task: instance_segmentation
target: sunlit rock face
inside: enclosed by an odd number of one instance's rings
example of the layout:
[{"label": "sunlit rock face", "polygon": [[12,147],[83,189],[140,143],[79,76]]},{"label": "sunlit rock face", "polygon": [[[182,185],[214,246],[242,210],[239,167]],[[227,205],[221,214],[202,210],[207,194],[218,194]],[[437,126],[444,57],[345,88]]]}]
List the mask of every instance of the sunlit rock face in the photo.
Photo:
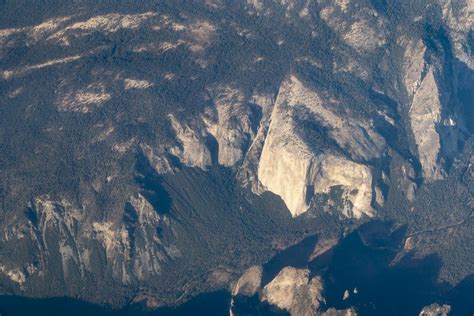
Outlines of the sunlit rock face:
[{"label": "sunlit rock face", "polygon": [[426,75],[421,82],[419,87],[415,92],[409,113],[411,126],[417,144],[419,157],[423,170],[423,176],[428,180],[442,179],[443,175],[442,168],[438,162],[440,150],[440,139],[435,127],[441,121],[441,110],[440,93],[435,78],[433,67],[429,67]]},{"label": "sunlit rock face", "polygon": [[230,304],[230,312],[229,310],[230,315],[234,315],[233,310],[235,304],[234,299],[237,296],[243,296],[250,297],[257,294],[261,287],[263,268],[260,266],[252,266],[245,271],[234,286],[231,293],[232,296]]},{"label": "sunlit rock face", "polygon": [[245,152],[253,136],[254,132],[252,126],[252,112],[242,92],[238,89],[227,86],[218,86],[209,90],[215,105],[215,110],[209,109],[207,115],[204,119],[207,125],[207,130],[216,139],[218,147],[218,164],[229,167],[233,166],[244,158]]},{"label": "sunlit rock face", "polygon": [[232,167],[241,162],[244,158],[247,150],[254,137],[255,132],[252,121],[257,119],[250,106],[240,90],[229,87],[218,86],[210,89],[214,102],[213,106],[206,108],[201,118],[193,120],[189,123],[181,123],[174,116],[170,115],[169,120],[174,130],[177,139],[180,145],[169,150],[173,155],[177,156],[183,165],[206,169],[213,164],[218,164],[227,167]]},{"label": "sunlit rock face", "polygon": [[165,216],[159,215],[153,206],[140,194],[130,197],[129,204],[127,204],[125,210],[127,218],[125,225],[129,239],[133,241],[134,245],[130,250],[132,254],[132,261],[134,276],[141,280],[157,275],[161,272],[161,264],[172,258],[179,257],[182,253],[173,245],[168,245],[162,241],[160,237],[157,233],[156,228],[165,227],[170,225],[170,220]]},{"label": "sunlit rock face", "polygon": [[1,273],[8,277],[11,281],[21,285],[25,282],[26,278],[24,274],[21,269],[17,268],[10,269],[4,265],[0,265],[0,273]]},{"label": "sunlit rock face", "polygon": [[342,156],[325,154],[321,153],[303,138],[298,132],[297,112],[302,109],[308,112],[314,119],[330,129],[332,138],[359,159],[368,159],[379,156],[384,144],[383,139],[374,132],[368,124],[340,117],[331,110],[330,100],[324,100],[315,92],[307,88],[295,76],[291,76],[281,87],[272,115],[267,136],[263,147],[258,169],[258,177],[263,186],[268,190],[280,196],[294,217],[308,210],[311,200],[316,193],[328,193],[331,187],[340,185],[344,188],[346,200],[351,201],[353,207],[349,207],[343,211],[345,216],[358,218],[365,214],[369,216],[373,215],[371,206],[372,192],[372,177],[370,169],[366,166],[352,161]]},{"label": "sunlit rock face", "polygon": [[303,153],[294,152],[284,147],[277,148],[273,147],[271,141],[267,141],[262,153],[258,171],[259,179],[265,188],[281,197],[294,217],[305,212],[309,206],[309,201],[306,199],[308,188],[311,184],[311,180],[315,177],[317,164],[315,158]]},{"label": "sunlit rock face", "polygon": [[[446,214],[461,222],[462,197],[451,203],[438,203],[447,184],[460,193],[470,184],[469,172],[461,176],[459,169],[473,134],[474,67],[472,49],[473,1],[465,0],[405,1],[345,0],[219,0],[185,1],[161,0],[148,5],[74,1],[55,6],[46,3],[28,6],[0,0],[3,14],[0,25],[0,113],[1,120],[0,255],[0,287],[5,293],[38,296],[69,296],[100,303],[126,304],[136,295],[149,297],[154,306],[180,304],[203,292],[230,288],[236,272],[258,263],[308,232],[318,234],[323,230],[347,230],[377,216],[408,222],[410,231],[429,227],[427,208],[436,217]],[[271,287],[265,304],[259,301],[267,275],[257,266],[248,269],[234,288],[235,295],[267,305],[277,287]],[[292,302],[285,301],[284,309],[302,315],[314,303],[309,276],[295,271],[292,288],[305,288],[303,298],[294,293]],[[420,249],[421,239],[431,234],[428,230],[406,245],[413,255]],[[355,310],[335,311],[324,307],[326,315],[351,314]],[[440,256],[449,257],[451,249],[440,249]],[[425,196],[433,189],[435,198]],[[459,278],[469,267],[456,274]]]},{"label": "sunlit rock face", "polygon": [[[0,265],[0,271],[20,285],[33,279],[49,277],[51,273],[59,274],[66,280],[75,279],[77,272],[82,278],[87,274],[95,274],[100,272],[96,269],[104,269],[111,273],[112,278],[124,285],[129,284],[135,280],[143,280],[148,277],[156,276],[161,273],[161,266],[165,261],[181,256],[180,252],[175,246],[163,242],[157,234],[157,227],[165,228],[171,224],[167,216],[161,216],[141,194],[130,197],[126,204],[123,216],[115,220],[94,221],[86,217],[83,209],[75,207],[67,200],[55,201],[47,196],[36,197],[31,203],[28,209],[26,219],[20,225],[12,227],[1,240],[5,242],[14,241],[19,244],[26,243],[30,247],[30,252],[24,255],[32,259],[23,261],[20,266],[15,266],[6,258],[1,258],[4,264]],[[59,256],[61,265],[59,270],[52,272],[50,256]],[[93,261],[103,254],[106,259],[106,264],[102,267],[95,265]]]},{"label": "sunlit rock face", "polygon": [[412,98],[420,86],[427,67],[424,57],[426,52],[426,47],[421,39],[417,41],[411,41],[407,39],[403,38],[400,39],[401,45],[405,45],[404,60],[403,65],[404,81],[405,87],[407,91],[410,98]]},{"label": "sunlit rock face", "polygon": [[319,315],[324,316],[356,316],[358,315],[356,310],[354,308],[350,308],[342,310],[337,310],[334,308],[330,308],[324,312]]},{"label": "sunlit rock face", "polygon": [[344,208],[340,211],[347,217],[359,218],[363,215],[371,217],[374,213],[371,206],[372,194],[372,175],[370,169],[365,165],[356,163],[340,157],[332,156],[324,156],[318,173],[315,182],[315,191],[318,192],[328,193],[332,187],[338,186],[342,186],[344,192],[341,197],[344,202]]},{"label": "sunlit rock face", "polygon": [[147,144],[141,144],[141,150],[145,157],[157,174],[161,175],[166,174],[172,174],[177,170],[177,166],[171,161],[170,156],[162,146],[158,148],[154,148]]},{"label": "sunlit rock face", "polygon": [[291,267],[284,267],[279,273],[270,283],[265,286],[262,292],[261,300],[269,303],[289,312],[292,316],[301,315],[314,315],[320,305],[324,300],[322,295],[323,287],[322,281],[319,277],[309,278],[309,270],[299,269]]},{"label": "sunlit rock face", "polygon": [[452,42],[453,42],[453,50],[457,58],[468,66],[472,71],[474,68],[474,59],[472,53],[472,37],[474,18],[473,19],[474,9],[474,3],[469,0],[439,0],[444,21],[448,27],[448,32]]},{"label": "sunlit rock face", "polygon": [[258,167],[260,158],[265,142],[275,101],[273,95],[269,93],[260,93],[252,95],[250,102],[256,105],[260,109],[262,114],[255,136],[250,145],[237,174],[237,178],[243,187],[250,188],[252,192],[259,194],[265,191],[261,183],[258,179]]},{"label": "sunlit rock face", "polygon": [[419,316],[448,316],[451,310],[451,306],[446,304],[441,306],[439,304],[435,303],[430,305],[426,306],[420,311]]},{"label": "sunlit rock face", "polygon": [[[438,130],[441,123],[443,107],[441,97],[442,92],[439,87],[438,78],[441,74],[439,68],[436,63],[431,65],[426,62],[427,54],[427,49],[422,40],[414,41],[406,39],[401,39],[400,42],[405,48],[403,68],[403,77],[409,103],[408,108],[408,113],[410,125],[416,145],[417,155],[421,164],[424,179],[427,181],[439,180],[445,177],[445,173],[441,155],[441,139]],[[444,146],[450,146],[446,142]]]},{"label": "sunlit rock face", "polygon": [[243,312],[252,314],[265,309],[269,305],[277,308],[288,313],[293,316],[305,315],[340,316],[356,316],[357,314],[355,309],[351,307],[346,309],[337,309],[327,306],[324,296],[325,292],[325,287],[321,276],[310,277],[311,272],[307,269],[300,269],[289,266],[283,267],[273,279],[266,284],[262,284],[262,275],[264,272],[262,266],[252,266],[246,270],[235,284],[232,291],[230,310],[230,315],[242,315]]},{"label": "sunlit rock face", "polygon": [[180,158],[181,163],[188,166],[198,167],[202,169],[207,169],[212,163],[212,159],[211,152],[205,141],[206,141],[206,133],[199,127],[193,127],[181,123],[171,115],[169,118],[176,135],[178,141],[180,145],[171,149],[171,153]]},{"label": "sunlit rock face", "polygon": [[244,272],[244,273],[239,279],[232,291],[232,296],[240,295],[251,296],[255,295],[260,288],[262,275],[263,270],[261,266],[252,266]]},{"label": "sunlit rock face", "polygon": [[[442,18],[446,25],[441,31],[443,39],[437,39],[434,47],[431,39],[404,34],[397,39],[397,43],[403,51],[403,61],[401,65],[401,79],[407,97],[402,103],[408,117],[409,135],[415,145],[412,151],[416,156],[421,166],[423,181],[430,182],[446,178],[453,158],[465,142],[466,132],[472,124],[467,117],[461,115],[463,105],[461,100],[466,90],[465,83],[471,81],[472,75],[472,54],[467,43],[472,23],[473,4],[461,1],[455,3],[450,1],[439,1]],[[426,18],[420,15],[413,19],[414,23],[421,23]],[[442,46],[450,40],[450,46]]]}]

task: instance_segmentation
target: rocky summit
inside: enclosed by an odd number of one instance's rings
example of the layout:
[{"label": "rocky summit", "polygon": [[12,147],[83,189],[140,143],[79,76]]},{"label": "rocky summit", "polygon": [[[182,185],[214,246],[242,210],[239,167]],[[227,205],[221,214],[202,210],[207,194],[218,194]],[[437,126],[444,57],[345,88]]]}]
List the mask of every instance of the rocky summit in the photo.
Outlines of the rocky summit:
[{"label": "rocky summit", "polygon": [[[157,0],[156,2],[83,1],[0,2],[0,314],[3,296],[42,299],[62,297],[113,308],[154,310],[177,314],[189,307],[202,314],[379,315],[471,315],[474,308],[466,293],[473,289],[474,125],[474,2],[470,0],[232,0]],[[213,304],[195,303],[219,293],[219,310],[205,310]]]}]

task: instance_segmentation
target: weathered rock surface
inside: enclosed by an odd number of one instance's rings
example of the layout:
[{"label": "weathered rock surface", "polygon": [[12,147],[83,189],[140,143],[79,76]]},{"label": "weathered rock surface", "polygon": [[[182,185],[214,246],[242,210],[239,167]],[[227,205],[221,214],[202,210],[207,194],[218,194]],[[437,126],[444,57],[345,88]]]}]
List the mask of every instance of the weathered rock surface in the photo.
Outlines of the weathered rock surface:
[{"label": "weathered rock surface", "polygon": [[[253,101],[247,102],[239,90],[228,87],[217,87],[210,90],[216,107],[207,109],[201,120],[190,123],[181,123],[171,115],[170,119],[180,146],[171,148],[169,152],[179,158],[182,164],[206,169],[214,162],[229,167],[241,162],[239,176],[244,186],[250,185],[255,194],[270,191],[281,197],[294,217],[307,211],[315,194],[320,193],[329,194],[332,187],[341,186],[344,191],[342,198],[344,206],[342,214],[347,217],[359,218],[363,215],[373,216],[373,210],[371,206],[372,194],[372,175],[369,167],[340,155],[323,154],[317,147],[306,140],[299,129],[302,120],[314,120],[324,128],[329,129],[330,136],[343,148],[349,152],[352,159],[363,160],[375,159],[381,156],[385,146],[384,139],[374,131],[369,122],[358,121],[342,116],[335,110],[344,106],[332,96],[319,95],[316,91],[307,87],[296,77],[292,75],[282,85],[275,103],[270,96],[256,95]],[[166,157],[165,152],[155,158],[157,168],[161,172],[173,169]],[[257,131],[252,127],[255,114],[248,105],[252,103],[260,107],[262,115]],[[217,149],[211,147],[209,136],[217,141]],[[216,150],[217,162],[213,161],[212,150]]]},{"label": "weathered rock surface", "polygon": [[342,186],[344,192],[341,198],[345,205],[341,212],[347,217],[360,218],[363,214],[370,217],[374,215],[371,205],[372,193],[372,177],[370,169],[366,166],[339,157],[331,156],[327,156],[322,160],[319,174],[316,176],[315,187],[316,192],[329,193],[330,189],[336,186]]},{"label": "weathered rock surface", "polygon": [[25,275],[21,269],[17,268],[10,269],[7,267],[3,265],[0,265],[0,273],[4,274],[5,275],[12,281],[21,285],[25,282],[26,278]]},{"label": "weathered rock surface", "polygon": [[[267,284],[262,289],[261,284],[261,279],[263,270],[261,266],[253,266],[244,272],[233,288],[230,309],[230,315],[240,315],[240,312],[250,313],[260,311],[259,304],[263,306],[269,304],[288,312],[291,316],[302,315],[349,316],[356,316],[358,312],[353,308],[343,309],[339,310],[331,307],[322,312],[321,310],[326,303],[324,296],[324,286],[321,276],[316,276],[310,279],[310,271],[307,269],[299,269],[289,266],[285,267]],[[238,296],[244,296],[250,299],[248,300],[235,301]],[[255,297],[259,295],[259,303],[256,303],[251,297]]]},{"label": "weathered rock surface", "polygon": [[289,312],[292,316],[301,315],[314,315],[320,305],[324,300],[322,295],[323,287],[322,281],[319,277],[309,278],[309,270],[299,269],[291,267],[284,267],[279,273],[270,283],[265,286],[262,293],[261,300],[265,301]]},{"label": "weathered rock surface", "polygon": [[[140,194],[131,197],[125,206],[124,218],[117,221],[95,221],[85,216],[83,209],[74,207],[71,203],[64,199],[60,202],[52,200],[47,196],[36,197],[31,203],[25,218],[19,226],[14,226],[3,236],[2,241],[6,243],[15,242],[21,245],[26,244],[29,250],[24,255],[32,261],[25,260],[20,267],[8,258],[2,257],[1,271],[13,281],[20,284],[28,284],[29,279],[46,278],[52,273],[59,273],[65,280],[74,279],[76,272],[82,277],[89,273],[96,274],[103,268],[96,265],[92,261],[103,253],[107,260],[104,269],[109,271],[114,279],[125,285],[135,280],[139,280],[158,275],[161,271],[161,264],[170,259],[180,256],[180,251],[174,246],[162,242],[157,234],[157,227],[165,227],[171,223],[166,216],[160,216],[145,198]],[[59,271],[51,271],[52,257],[59,256],[61,264]]]},{"label": "weathered rock surface", "polygon": [[[247,169],[241,169],[240,176],[244,185],[250,183],[254,192],[259,193],[268,190],[278,195],[283,199],[293,216],[302,215],[309,207],[312,199],[316,193],[329,193],[334,186],[342,186],[344,190],[343,198],[345,207],[342,211],[343,216],[359,218],[364,214],[373,217],[373,210],[371,206],[372,194],[372,177],[370,169],[366,165],[354,162],[342,156],[323,154],[303,137],[298,129],[300,120],[314,119],[325,128],[329,128],[331,136],[340,146],[348,150],[354,159],[370,160],[381,156],[385,144],[383,138],[374,131],[368,122],[360,122],[342,117],[334,112],[330,107],[341,107],[340,102],[330,99],[327,106],[316,92],[308,88],[295,76],[291,76],[282,86],[274,106],[270,97],[257,97],[254,101],[262,110],[263,116],[256,134],[252,126],[253,113],[239,91],[228,87],[218,87],[213,90],[213,99],[216,105],[215,113],[210,107],[199,123],[183,124],[170,115],[170,120],[181,146],[170,148],[170,153],[178,157],[182,164],[207,169],[212,163],[212,149],[208,140],[211,135],[217,142],[217,163],[230,167],[241,161]],[[159,170],[172,170],[163,153],[161,157],[155,159]],[[307,111],[304,117],[299,116],[301,111]]]},{"label": "weathered rock surface", "polygon": [[131,197],[125,206],[123,222],[119,223],[109,222],[92,222],[93,238],[99,241],[105,251],[107,257],[113,268],[112,270],[116,278],[120,278],[124,284],[130,283],[133,278],[143,280],[161,272],[161,264],[172,258],[180,257],[180,252],[174,245],[167,245],[162,242],[157,234],[157,228],[163,228],[171,223],[166,216],[160,216],[149,202],[140,194]]},{"label": "weathered rock surface", "polygon": [[412,98],[420,86],[427,67],[425,60],[426,47],[421,39],[417,41],[411,41],[407,39],[400,39],[400,44],[406,46],[404,54],[403,70],[404,74],[404,84],[410,98]]},{"label": "weathered rock surface", "polygon": [[450,312],[451,308],[452,307],[448,305],[444,305],[440,306],[439,304],[435,303],[428,306],[426,306],[420,311],[419,316],[447,316]]},{"label": "weathered rock surface", "polygon": [[252,266],[244,272],[244,273],[239,279],[232,291],[232,296],[240,295],[251,296],[255,295],[260,288],[262,275],[263,270],[261,266]]},{"label": "weathered rock surface", "polygon": [[440,93],[435,78],[433,67],[429,67],[426,75],[422,80],[419,87],[416,91],[409,111],[411,127],[417,144],[418,154],[423,171],[423,176],[428,180],[435,180],[443,178],[444,173],[439,163],[440,143],[440,139],[436,129],[438,123],[439,125],[441,118],[441,110]]},{"label": "weathered rock surface", "polygon": [[252,113],[242,92],[231,87],[217,87],[211,90],[211,95],[215,105],[215,109],[217,113],[216,117],[204,118],[207,125],[207,129],[210,134],[214,136],[218,144],[218,164],[225,166],[230,167],[241,161],[244,157],[245,151],[254,135],[252,127]]},{"label": "weathered rock surface", "polygon": [[449,35],[454,45],[453,49],[455,54],[458,59],[466,64],[470,69],[474,69],[474,59],[472,53],[472,47],[469,43],[472,39],[472,34],[474,22],[474,3],[469,0],[462,0],[458,1],[448,0],[438,0],[441,6],[443,18],[448,27]]},{"label": "weathered rock surface", "polygon": [[248,187],[255,193],[260,194],[265,190],[258,179],[258,167],[260,158],[265,141],[267,135],[273,108],[275,102],[274,97],[270,94],[254,94],[250,101],[261,109],[262,115],[257,131],[238,172],[237,177],[243,187]]},{"label": "weathered rock surface", "polygon": [[[426,232],[406,241],[404,254],[419,255],[433,215],[462,219],[463,204],[472,204],[463,188],[471,183],[455,169],[466,144],[472,143],[473,123],[472,109],[474,70],[472,51],[473,2],[468,0],[405,1],[325,0],[163,1],[148,5],[87,3],[75,1],[59,6],[42,3],[41,8],[1,1],[1,12],[16,12],[1,16],[0,43],[0,148],[0,287],[4,293],[37,296],[69,296],[101,303],[124,304],[135,296],[148,299],[153,305],[180,304],[197,294],[229,287],[234,272],[261,261],[307,233],[352,228],[363,221],[343,220],[378,216],[403,221]],[[304,314],[315,302],[310,278],[300,271],[285,287],[294,296],[283,304],[294,314]],[[257,297],[263,290],[266,274],[254,267],[243,276],[235,291],[246,300],[260,302]],[[453,250],[455,264],[441,266],[457,278],[472,270],[460,243]],[[280,212],[280,202],[266,191],[279,196],[293,217],[306,214],[295,220]],[[444,242],[438,244],[443,263],[453,252]],[[327,246],[323,244],[310,255],[314,261]],[[329,310],[325,313],[354,313]]]},{"label": "weathered rock surface", "polygon": [[344,215],[357,218],[365,214],[371,217],[372,211],[370,205],[372,197],[372,176],[370,170],[367,166],[353,162],[341,156],[322,154],[303,138],[298,133],[297,111],[301,109],[309,111],[324,126],[330,127],[332,136],[342,147],[346,147],[355,157],[371,159],[378,156],[383,145],[383,139],[372,131],[369,126],[360,125],[338,116],[328,107],[324,105],[320,97],[313,91],[307,88],[296,77],[291,76],[282,86],[274,107],[268,132],[262,151],[258,169],[258,177],[263,186],[268,190],[280,196],[294,217],[305,212],[309,207],[311,200],[315,193],[328,193],[331,187],[338,186],[343,186],[345,199],[353,204],[354,208],[344,210]]},{"label": "weathered rock surface", "polygon": [[158,174],[167,174],[175,172],[177,170],[177,166],[175,166],[165,149],[166,148],[154,148],[147,144],[142,144],[141,149],[146,158],[151,165]]},{"label": "weathered rock surface", "polygon": [[207,107],[200,119],[194,120],[188,124],[179,122],[174,116],[170,115],[169,119],[181,146],[169,148],[170,153],[178,157],[181,163],[187,166],[197,167],[205,170],[213,164],[219,164],[223,166],[230,167],[242,162],[255,133],[253,121],[259,119],[254,117],[255,116],[250,105],[240,90],[229,86],[218,86],[208,89],[213,102],[213,107]]},{"label": "weathered rock surface", "polygon": [[405,49],[404,55],[403,72],[404,83],[408,98],[409,106],[408,114],[411,128],[417,148],[417,154],[422,167],[423,177],[428,181],[438,180],[444,177],[444,171],[441,162],[441,143],[440,136],[438,132],[438,126],[441,122],[442,113],[441,92],[438,86],[436,77],[438,72],[436,65],[429,65],[426,61],[427,49],[424,43],[421,39],[416,41],[402,38],[398,41]]},{"label": "weathered rock surface", "polygon": [[212,163],[212,159],[211,152],[206,143],[206,132],[202,130],[198,125],[193,127],[180,123],[177,119],[170,115],[169,119],[178,139],[180,146],[174,147],[170,150],[171,153],[179,158],[182,164],[193,167],[198,167],[202,169],[207,169]]},{"label": "weathered rock surface", "polygon": [[350,308],[343,310],[337,310],[334,308],[329,308],[328,310],[320,314],[322,316],[356,316],[358,315],[355,309],[354,308]]},{"label": "weathered rock surface", "polygon": [[239,295],[250,297],[256,295],[261,288],[262,275],[263,269],[261,266],[252,266],[245,271],[234,286],[231,292],[232,298],[231,296],[230,308],[229,312],[231,316],[235,314],[233,312],[234,306],[234,298]]}]

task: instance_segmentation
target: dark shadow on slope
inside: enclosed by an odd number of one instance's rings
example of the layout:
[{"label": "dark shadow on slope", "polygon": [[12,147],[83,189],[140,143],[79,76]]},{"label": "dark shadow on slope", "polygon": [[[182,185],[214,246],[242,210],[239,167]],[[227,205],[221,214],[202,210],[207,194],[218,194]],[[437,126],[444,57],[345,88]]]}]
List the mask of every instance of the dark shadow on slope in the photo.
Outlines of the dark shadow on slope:
[{"label": "dark shadow on slope", "polygon": [[137,154],[135,169],[136,169],[135,180],[137,184],[141,189],[141,193],[148,201],[158,213],[165,214],[171,212],[171,198],[162,185],[162,179],[158,173],[154,169],[146,157],[142,154]]},{"label": "dark shadow on slope", "polygon": [[474,315],[474,301],[473,297],[474,291],[474,273],[468,276],[461,281],[458,285],[449,292],[449,303],[452,307],[451,311],[450,316],[465,315]]},{"label": "dark shadow on slope", "polygon": [[283,267],[290,266],[297,268],[301,268],[306,267],[308,259],[315,247],[318,240],[318,236],[313,235],[306,238],[299,243],[286,249],[275,256],[267,263],[263,267],[262,284],[263,286],[270,282],[280,271]]},{"label": "dark shadow on slope", "polygon": [[132,255],[135,251],[135,236],[136,226],[138,219],[138,215],[135,208],[133,206],[130,202],[126,202],[124,209],[123,222],[124,223],[127,230],[130,242],[130,252]]},{"label": "dark shadow on slope", "polygon": [[138,305],[133,305],[121,310],[116,310],[74,299],[66,298],[59,298],[37,299],[15,296],[0,296],[0,312],[2,316],[25,316],[29,315],[44,316],[58,316],[62,315],[77,316],[162,316],[213,315],[229,315],[230,295],[227,291],[217,291],[199,295],[187,302],[179,306],[162,308],[152,311],[144,309]]},{"label": "dark shadow on slope", "polygon": [[198,316],[203,315],[229,316],[230,294],[226,291],[223,290],[214,292],[202,294],[197,296],[185,303],[177,307],[173,308],[166,307],[158,309],[152,312],[139,314],[130,314],[133,315],[162,316],[179,316],[194,315]]},{"label": "dark shadow on slope", "polygon": [[205,144],[209,150],[211,155],[211,160],[212,164],[217,164],[218,162],[219,145],[215,137],[211,135],[208,135],[205,140]]},{"label": "dark shadow on slope", "polygon": [[262,316],[266,315],[279,316],[286,316],[290,315],[286,310],[282,310],[275,306],[271,305],[266,302],[261,302],[259,298],[258,294],[249,297],[241,295],[237,295],[234,299],[234,304],[232,309],[233,315],[246,316]]},{"label": "dark shadow on slope", "polygon": [[[458,305],[455,315],[463,315],[473,307],[469,300],[474,282],[468,278],[450,292],[446,292],[448,286],[438,283],[437,279],[442,263],[437,254],[418,259],[409,254],[401,258],[397,258],[403,248],[407,230],[407,226],[396,227],[392,222],[385,222],[376,220],[364,224],[344,238],[335,246],[308,263],[309,256],[318,240],[317,236],[312,236],[274,256],[264,267],[262,286],[268,284],[283,267],[290,266],[301,268],[310,268],[312,276],[320,275],[324,278],[326,303],[323,309],[331,307],[342,310],[354,306],[360,315],[417,315],[424,306],[434,303]],[[239,311],[246,315],[278,315],[281,311],[271,309],[256,296],[250,297],[236,297],[233,311]],[[343,297],[346,290],[350,291],[349,298],[344,301]]]},{"label": "dark shadow on slope", "polygon": [[[390,223],[378,222],[371,222],[364,225],[357,231],[350,234],[336,247],[328,271],[324,276],[326,287],[326,299],[328,306],[340,309],[354,306],[363,315],[416,315],[423,307],[439,300],[443,286],[436,281],[441,265],[441,261],[438,256],[433,255],[420,259],[407,256],[393,266],[392,263],[396,256],[403,240],[406,228],[392,229]],[[343,297],[345,290],[350,290],[350,297],[344,301]],[[353,289],[357,289],[357,294],[353,293]]]},{"label": "dark shadow on slope", "polygon": [[96,316],[102,315],[106,316],[111,315],[125,315],[111,309],[106,308],[91,304],[78,300],[67,298],[59,298],[37,299],[15,296],[0,296],[0,314],[3,316],[25,316],[29,315],[44,316],[66,315],[73,316],[81,316],[85,315]]}]

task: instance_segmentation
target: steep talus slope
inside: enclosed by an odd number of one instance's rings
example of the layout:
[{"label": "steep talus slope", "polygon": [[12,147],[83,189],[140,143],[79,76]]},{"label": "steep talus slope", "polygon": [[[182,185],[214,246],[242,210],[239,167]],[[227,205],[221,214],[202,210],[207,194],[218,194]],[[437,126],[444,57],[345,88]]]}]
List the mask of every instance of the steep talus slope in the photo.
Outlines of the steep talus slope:
[{"label": "steep talus slope", "polygon": [[[179,304],[200,293],[228,288],[248,267],[263,264],[273,256],[315,232],[333,241],[372,218],[389,219],[406,226],[406,249],[400,250],[396,262],[438,254],[447,262],[439,272],[439,279],[452,286],[473,272],[468,243],[459,242],[472,237],[472,151],[474,80],[472,49],[472,1],[325,1],[214,0],[210,1],[152,1],[146,4],[107,4],[83,1],[72,4],[2,4],[0,23],[0,157],[2,184],[0,192],[0,291],[37,297],[65,295],[120,306],[134,298],[154,306]],[[282,308],[298,315],[302,305],[316,307],[314,277],[298,267],[295,275],[302,276],[294,300]],[[267,284],[246,280],[250,294]]]}]

